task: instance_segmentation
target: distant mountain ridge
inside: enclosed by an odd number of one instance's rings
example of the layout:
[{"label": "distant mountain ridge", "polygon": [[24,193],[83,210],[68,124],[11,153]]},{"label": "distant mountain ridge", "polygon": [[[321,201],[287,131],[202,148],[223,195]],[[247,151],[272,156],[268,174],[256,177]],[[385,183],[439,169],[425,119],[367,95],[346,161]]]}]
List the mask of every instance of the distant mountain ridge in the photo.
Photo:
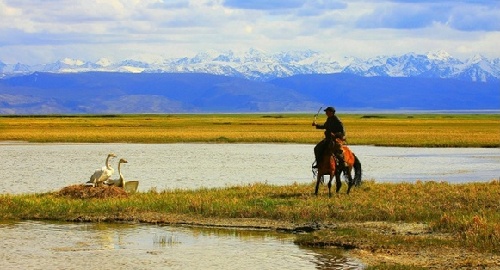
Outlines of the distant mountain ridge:
[{"label": "distant mountain ridge", "polygon": [[366,110],[500,110],[500,81],[477,82],[449,79],[418,77],[384,77],[380,76],[368,77],[345,73],[325,74],[304,74],[264,81],[249,80],[245,78],[203,73],[165,73],[91,72],[56,73],[36,72],[31,74],[8,77],[0,80],[0,114],[107,114],[130,113],[237,113],[260,112],[303,112],[315,110],[321,106],[331,105],[337,107],[339,111]]},{"label": "distant mountain ridge", "polygon": [[440,51],[424,54],[409,53],[399,56],[383,56],[367,59],[348,57],[339,60],[327,55],[309,50],[277,53],[271,54],[255,49],[251,49],[245,52],[237,53],[232,51],[222,52],[206,52],[200,53],[193,57],[171,58],[160,58],[144,60],[132,59],[114,63],[104,57],[94,62],[83,60],[67,58],[51,63],[32,66],[20,63],[12,64],[6,64],[0,61],[0,78],[5,78],[16,75],[25,75],[35,72],[66,73],[99,71],[104,72],[147,73],[203,73],[235,77],[264,82],[274,79],[306,74],[326,74],[341,73],[357,75],[363,77],[405,77],[454,79],[477,82],[500,82],[500,58],[490,59],[477,55],[464,61],[454,58],[444,51]]}]

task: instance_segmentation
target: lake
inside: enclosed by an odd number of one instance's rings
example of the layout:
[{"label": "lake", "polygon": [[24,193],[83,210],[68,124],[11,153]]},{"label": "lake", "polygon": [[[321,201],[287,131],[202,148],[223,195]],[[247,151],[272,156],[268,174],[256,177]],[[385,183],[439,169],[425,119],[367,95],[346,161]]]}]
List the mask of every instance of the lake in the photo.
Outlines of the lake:
[{"label": "lake", "polygon": [[[0,146],[0,193],[34,193],[56,191],[68,185],[84,183],[89,180],[91,174],[104,165],[107,154],[113,151],[118,157],[110,161],[116,172],[112,178],[118,178],[117,163],[120,158],[128,159],[128,163],[122,165],[122,172],[126,180],[140,180],[139,191],[174,189],[188,189],[220,187],[249,184],[258,182],[279,185],[285,185],[295,183],[310,183],[313,179],[311,165],[314,159],[313,150],[314,145],[300,144],[42,144],[2,142]],[[361,161],[363,170],[363,179],[384,182],[447,181],[453,183],[474,182],[478,181],[482,182],[500,178],[500,148],[416,148],[361,146],[355,145],[350,147]]]},{"label": "lake", "polygon": [[343,257],[340,250],[311,249],[299,247],[293,243],[293,235],[266,231],[254,231],[231,229],[191,228],[136,224],[82,223],[72,223],[29,221],[19,222],[0,222],[0,268],[5,269],[116,269],[269,269],[360,269],[363,265],[359,261]]}]

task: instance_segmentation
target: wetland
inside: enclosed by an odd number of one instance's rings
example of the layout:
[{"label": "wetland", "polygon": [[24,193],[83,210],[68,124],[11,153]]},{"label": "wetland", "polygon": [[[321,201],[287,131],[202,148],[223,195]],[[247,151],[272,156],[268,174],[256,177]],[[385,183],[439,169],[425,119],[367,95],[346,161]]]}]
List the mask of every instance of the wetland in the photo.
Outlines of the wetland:
[{"label": "wetland", "polygon": [[[93,155],[107,155],[107,143],[119,147],[129,144],[133,147],[157,143],[175,146],[192,145],[204,147],[241,145],[257,151],[262,142],[270,154],[282,146],[304,148],[287,160],[289,175],[278,180],[261,176],[257,172],[264,172],[277,160],[272,155],[265,165],[246,174],[255,176],[216,186],[187,188],[156,185],[145,186],[137,193],[124,198],[92,199],[82,200],[58,196],[56,185],[43,190],[43,182],[22,192],[6,188],[0,199],[0,218],[5,222],[41,222],[68,221],[86,224],[145,223],[166,226],[255,229],[287,233],[300,248],[318,248],[330,257],[313,262],[315,269],[330,269],[315,263],[337,261],[330,255],[340,250],[349,263],[336,269],[356,268],[393,269],[449,268],[494,269],[499,267],[500,218],[499,214],[500,188],[496,168],[500,134],[499,115],[341,115],[348,132],[348,142],[363,164],[365,183],[348,196],[343,193],[328,199],[322,186],[320,196],[313,196],[310,169],[312,153],[304,155],[322,136],[322,132],[311,129],[311,116],[301,115],[151,115],[113,116],[54,116],[0,117],[2,151],[16,144],[21,147],[42,146],[69,148],[79,144],[93,147],[95,142],[104,148],[97,151],[88,149],[84,157],[61,156],[61,160],[50,165],[53,171],[62,164],[69,166],[90,157],[94,160],[91,171],[104,163]],[[88,173],[86,168],[70,168],[62,185],[84,181]],[[397,173],[394,181],[386,171],[395,164],[409,158],[414,165]],[[374,163],[380,153],[368,154],[366,148],[382,146],[389,151],[381,163]],[[37,170],[32,170],[20,181],[37,182]],[[134,177],[136,172],[131,161],[125,172]],[[448,180],[447,175],[462,174],[462,179]],[[455,153],[455,147],[478,153]],[[232,179],[234,174],[213,177],[217,179]],[[219,162],[224,155],[214,153],[212,159]],[[435,168],[444,168],[445,174],[433,174]],[[465,169],[447,171],[446,169],[462,165]],[[172,179],[172,173],[162,173],[165,179]],[[170,157],[166,160],[175,163],[180,157]],[[442,159],[445,166],[431,166]],[[20,165],[37,155],[29,154]],[[469,164],[478,164],[478,169],[470,169]],[[225,155],[232,156],[232,150],[225,149]],[[449,152],[429,154],[442,149]],[[418,147],[413,150],[400,147]],[[423,156],[424,164],[417,162]]]}]

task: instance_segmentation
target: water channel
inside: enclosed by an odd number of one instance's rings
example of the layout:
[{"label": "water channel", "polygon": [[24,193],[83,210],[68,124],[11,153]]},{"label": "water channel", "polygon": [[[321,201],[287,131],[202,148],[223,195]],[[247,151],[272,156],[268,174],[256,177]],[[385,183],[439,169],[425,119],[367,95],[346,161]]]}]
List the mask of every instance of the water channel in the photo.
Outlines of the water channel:
[{"label": "water channel", "polygon": [[[344,257],[332,249],[304,249],[293,244],[293,235],[264,231],[246,231],[234,229],[213,229],[131,224],[106,224],[62,223],[31,221],[16,222],[0,222],[0,269],[86,269],[91,268],[108,269],[116,267],[123,269],[237,269],[358,269],[364,267],[360,261]],[[311,171],[313,145],[289,144],[41,144],[2,142],[0,146],[0,194],[38,193],[58,190],[65,186],[86,182],[94,170],[103,166],[107,154],[113,152],[119,157],[111,162],[115,170],[118,158],[126,158],[129,163],[123,165],[122,172],[127,180],[140,180],[139,191],[174,189],[189,189],[231,186],[260,182],[279,185],[298,183],[310,183],[313,179]],[[500,178],[500,148],[407,148],[360,146],[350,146],[362,163],[364,178],[382,182],[444,181],[455,183],[480,181],[485,182]]]}]

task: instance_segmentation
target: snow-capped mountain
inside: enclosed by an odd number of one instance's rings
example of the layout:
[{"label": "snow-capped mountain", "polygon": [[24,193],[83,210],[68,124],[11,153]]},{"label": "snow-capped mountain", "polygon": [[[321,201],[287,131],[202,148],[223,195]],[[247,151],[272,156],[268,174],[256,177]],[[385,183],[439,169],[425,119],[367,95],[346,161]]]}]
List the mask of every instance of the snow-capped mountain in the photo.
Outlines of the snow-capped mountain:
[{"label": "snow-capped mountain", "polygon": [[321,74],[344,73],[357,75],[365,77],[412,77],[435,78],[452,78],[466,81],[483,82],[500,81],[500,58],[490,60],[480,55],[462,61],[453,57],[445,51],[438,51],[425,54],[408,53],[400,56],[380,56],[368,59],[363,59],[348,57],[339,60],[327,55],[310,50],[286,52],[272,54],[254,49],[243,52],[228,51],[224,52],[209,51],[200,53],[193,57],[173,58],[165,58],[160,60],[150,61],[130,59],[114,63],[104,57],[94,62],[76,59],[66,58],[56,62],[42,65],[31,66],[20,63],[10,64],[0,62],[0,78],[15,75],[28,74],[34,72],[43,72],[60,73],[98,71],[142,73],[203,73],[243,78],[259,81],[263,81],[303,74]]}]

